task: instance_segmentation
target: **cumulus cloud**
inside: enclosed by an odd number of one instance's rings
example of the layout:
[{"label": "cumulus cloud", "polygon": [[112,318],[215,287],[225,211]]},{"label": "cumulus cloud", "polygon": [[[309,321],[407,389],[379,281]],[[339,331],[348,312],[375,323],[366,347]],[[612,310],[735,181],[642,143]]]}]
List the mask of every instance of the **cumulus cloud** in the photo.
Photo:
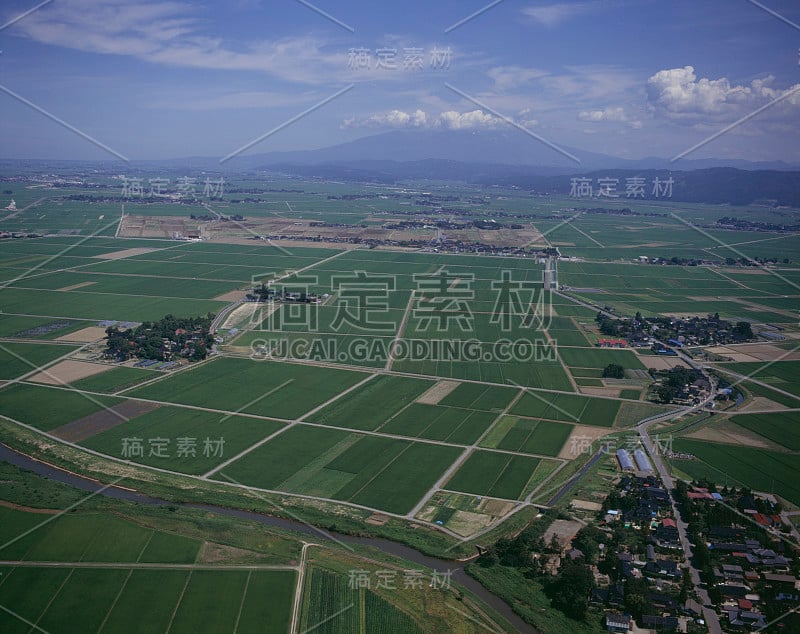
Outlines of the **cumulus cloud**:
[{"label": "cumulus cloud", "polygon": [[[437,115],[431,115],[422,110],[407,112],[396,110],[375,114],[363,119],[351,118],[344,121],[340,127],[344,129],[366,128],[399,129],[435,129],[458,130],[490,129],[495,128],[504,123],[502,119],[478,109],[469,112],[445,111]],[[535,124],[530,119],[527,124]]]},{"label": "cumulus cloud", "polygon": [[[752,81],[750,85],[734,85],[726,78],[713,79],[705,78],[698,78],[692,65],[681,68],[663,70],[650,77],[647,83],[647,97],[649,106],[656,113],[671,119],[682,120],[721,119],[729,116],[745,114],[783,95],[786,91],[773,87],[774,77],[769,77]],[[800,83],[787,90],[796,92],[784,102],[792,106],[800,104]]]},{"label": "cumulus cloud", "polygon": [[626,123],[631,127],[637,129],[642,127],[641,121],[630,118],[622,107],[607,107],[602,110],[588,110],[579,112],[578,119],[587,122],[615,122]]},{"label": "cumulus cloud", "polygon": [[419,110],[409,113],[399,110],[392,110],[388,112],[375,114],[365,119],[350,118],[344,121],[341,127],[344,129],[357,128],[393,128],[395,129],[428,127],[429,119],[426,112]]}]

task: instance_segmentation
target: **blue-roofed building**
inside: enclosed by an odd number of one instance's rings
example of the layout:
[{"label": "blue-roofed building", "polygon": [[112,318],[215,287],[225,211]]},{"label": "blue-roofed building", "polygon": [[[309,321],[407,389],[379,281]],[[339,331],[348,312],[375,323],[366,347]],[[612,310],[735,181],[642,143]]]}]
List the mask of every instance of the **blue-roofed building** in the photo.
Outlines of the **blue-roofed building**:
[{"label": "blue-roofed building", "polygon": [[649,459],[643,450],[638,449],[634,451],[634,458],[639,471],[652,473],[653,469]]},{"label": "blue-roofed building", "polygon": [[619,462],[620,466],[623,471],[634,471],[635,467],[632,459],[629,452],[625,449],[618,449],[616,453],[617,458]]}]

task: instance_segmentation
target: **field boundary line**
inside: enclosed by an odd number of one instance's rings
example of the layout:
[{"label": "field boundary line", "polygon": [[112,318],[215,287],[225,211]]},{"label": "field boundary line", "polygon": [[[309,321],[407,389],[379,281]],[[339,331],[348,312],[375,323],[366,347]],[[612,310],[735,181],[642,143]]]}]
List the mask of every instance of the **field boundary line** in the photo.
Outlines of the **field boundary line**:
[{"label": "field boundary line", "polygon": [[10,566],[22,568],[65,568],[88,569],[139,570],[218,571],[248,571],[252,572],[263,571],[296,571],[298,566],[274,564],[175,564],[140,562],[74,562],[18,560],[0,560],[0,566]]},{"label": "field boundary line", "polygon": [[369,376],[337,394],[320,405],[307,412],[294,420],[293,422],[305,422],[305,419],[315,414],[341,398],[354,391],[371,381],[379,374],[370,372]]},{"label": "field boundary line", "polygon": [[112,603],[109,607],[104,618],[102,622],[98,628],[97,633],[98,634],[103,630],[111,615],[116,605],[124,592],[131,577],[133,573],[133,569],[131,569],[123,582]]},{"label": "field boundary line", "polygon": [[187,589],[192,577],[193,571],[189,571],[187,577],[180,595],[177,600],[176,604],[171,615],[169,622],[165,631],[165,634],[168,634],[170,631],[173,623],[181,604]]},{"label": "field boundary line", "polygon": [[141,558],[144,553],[157,532],[156,530],[152,529],[150,535],[145,544],[141,550],[138,556],[137,555],[136,563],[140,562]]},{"label": "field boundary line", "polygon": [[308,564],[308,556],[307,552],[310,547],[318,545],[311,543],[304,543],[301,552],[301,556],[297,571],[298,577],[296,581],[295,594],[293,598],[292,615],[290,623],[290,633],[295,634],[298,630],[300,622],[303,595],[304,591],[304,585]]},{"label": "field boundary line", "polygon": [[240,604],[233,630],[233,634],[237,634],[241,617],[252,575],[252,571],[249,571],[246,580],[245,586],[243,590]]},{"label": "field boundary line", "polygon": [[56,600],[73,575],[75,570],[73,567],[66,576],[53,595],[51,596],[46,605],[34,623],[33,627],[40,629],[38,624],[46,614],[55,600]]},{"label": "field boundary line", "polygon": [[290,422],[278,430],[267,436],[226,461],[218,465],[206,473],[198,477],[202,480],[208,480],[210,477],[241,458],[263,445],[277,436],[285,432],[294,427],[298,423],[294,422]]},{"label": "field boundary line", "polygon": [[386,364],[383,370],[391,371],[394,364],[395,358],[394,352],[396,347],[402,339],[411,313],[415,298],[415,291],[412,290],[402,318],[396,334],[391,343]]}]

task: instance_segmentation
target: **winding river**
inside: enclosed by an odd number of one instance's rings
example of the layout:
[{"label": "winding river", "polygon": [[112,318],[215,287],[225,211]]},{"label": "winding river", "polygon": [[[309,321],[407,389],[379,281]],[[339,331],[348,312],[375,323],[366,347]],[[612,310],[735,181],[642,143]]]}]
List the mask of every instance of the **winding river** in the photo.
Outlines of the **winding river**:
[{"label": "winding river", "polygon": [[357,537],[329,532],[297,521],[219,506],[190,503],[179,504],[152,497],[136,492],[114,487],[107,488],[95,481],[66,471],[0,444],[0,460],[4,461],[47,478],[87,492],[96,492],[103,489],[100,495],[114,499],[151,506],[175,506],[205,510],[221,515],[256,522],[263,525],[292,531],[312,536],[318,539],[327,539],[346,544],[355,544],[374,548],[383,552],[440,572],[451,571],[453,580],[467,589],[503,616],[520,632],[538,634],[537,630],[522,620],[505,601],[493,594],[466,573],[463,563],[430,557],[411,547],[387,539],[367,537]]}]

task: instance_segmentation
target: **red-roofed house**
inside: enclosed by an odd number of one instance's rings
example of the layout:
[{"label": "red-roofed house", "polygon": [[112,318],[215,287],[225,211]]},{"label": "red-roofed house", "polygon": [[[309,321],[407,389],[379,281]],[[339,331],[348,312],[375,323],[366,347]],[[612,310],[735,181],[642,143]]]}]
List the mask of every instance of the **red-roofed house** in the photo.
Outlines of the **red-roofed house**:
[{"label": "red-roofed house", "polygon": [[666,527],[677,528],[677,526],[675,520],[671,518],[666,518],[662,520],[662,526]]},{"label": "red-roofed house", "polygon": [[741,598],[737,600],[737,602],[738,608],[742,610],[751,610],[753,606],[752,602],[746,599],[741,599]]}]

